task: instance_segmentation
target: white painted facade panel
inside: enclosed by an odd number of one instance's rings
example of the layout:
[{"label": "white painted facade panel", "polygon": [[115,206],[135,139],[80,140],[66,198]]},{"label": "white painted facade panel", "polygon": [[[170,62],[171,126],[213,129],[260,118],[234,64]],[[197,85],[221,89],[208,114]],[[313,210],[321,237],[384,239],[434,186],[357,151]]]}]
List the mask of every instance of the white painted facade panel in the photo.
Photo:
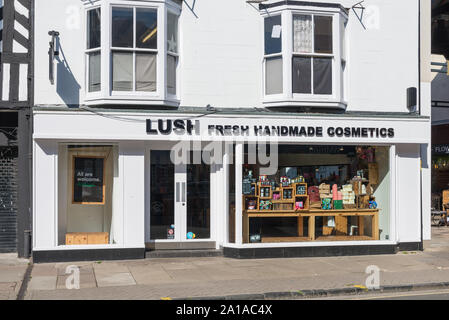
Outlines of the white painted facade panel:
[{"label": "white painted facade panel", "polygon": [[[260,12],[242,0],[210,1],[195,1],[193,13],[184,2],[179,22],[180,34],[179,88],[181,106],[205,106],[209,104],[218,108],[262,107],[263,93],[263,20]],[[350,9],[346,29],[345,44],[347,59],[347,74],[344,84],[348,111],[407,112],[406,99],[406,88],[419,86],[418,47],[418,0],[376,0],[365,4],[364,21],[360,22],[355,12]],[[86,69],[83,49],[85,45],[85,11],[83,2],[79,0],[41,0],[36,8],[35,73],[35,105],[74,105],[85,104],[85,75]],[[55,62],[56,85],[52,86],[48,80],[48,64],[41,61],[48,61],[48,30],[59,30],[60,55]],[[313,2],[335,3],[349,9],[354,3],[350,1],[318,1]]]},{"label": "white painted facade panel", "polygon": [[421,205],[415,200],[420,198],[420,188],[406,186],[421,186],[420,175],[420,148],[416,145],[399,145],[396,147],[397,157],[396,163],[397,173],[396,181],[401,181],[400,185],[397,185],[396,207],[398,212],[397,237],[399,242],[415,242],[420,241],[421,228],[420,209]]}]

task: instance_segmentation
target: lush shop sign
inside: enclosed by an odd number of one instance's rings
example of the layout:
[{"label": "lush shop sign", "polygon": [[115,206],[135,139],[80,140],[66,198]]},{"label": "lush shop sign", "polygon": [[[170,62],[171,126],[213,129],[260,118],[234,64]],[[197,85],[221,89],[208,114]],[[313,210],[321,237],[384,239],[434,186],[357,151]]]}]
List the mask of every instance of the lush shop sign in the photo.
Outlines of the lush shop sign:
[{"label": "lush shop sign", "polygon": [[[207,128],[207,135],[212,136],[237,136],[235,137],[247,136],[276,137],[274,136],[287,137],[321,137],[358,138],[382,138],[386,139],[395,137],[395,129],[390,127],[336,126],[312,126],[292,125],[263,125],[257,124],[253,125],[247,124],[220,124],[208,123],[204,126]],[[173,134],[182,135],[200,135],[202,132],[201,122],[197,120],[169,119],[147,119],[146,128],[147,134],[152,135],[169,135]]]}]

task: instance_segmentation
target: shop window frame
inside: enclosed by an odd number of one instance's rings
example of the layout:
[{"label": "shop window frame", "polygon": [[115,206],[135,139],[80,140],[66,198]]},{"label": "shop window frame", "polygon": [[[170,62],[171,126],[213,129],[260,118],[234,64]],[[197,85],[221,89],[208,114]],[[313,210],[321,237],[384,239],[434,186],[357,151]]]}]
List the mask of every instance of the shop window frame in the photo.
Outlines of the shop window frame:
[{"label": "shop window frame", "polygon": [[[333,241],[288,242],[274,243],[244,243],[243,238],[243,223],[242,223],[244,207],[242,201],[243,191],[242,187],[244,183],[236,183],[235,200],[236,201],[234,226],[235,230],[235,242],[231,242],[226,237],[225,247],[241,249],[246,248],[266,248],[289,247],[306,247],[313,246],[320,247],[330,245],[354,246],[363,245],[389,245],[396,244],[398,240],[397,218],[398,208],[398,204],[396,201],[396,193],[397,189],[396,180],[397,169],[396,164],[397,159],[396,144],[384,144],[359,142],[346,144],[341,145],[360,146],[385,147],[389,158],[388,162],[389,170],[389,183],[388,187],[389,203],[384,209],[388,211],[389,219],[387,231],[388,235],[386,239],[372,240],[355,240]],[[228,151],[228,155],[234,155],[235,171],[236,181],[242,181],[243,176],[244,154],[245,142],[237,142],[234,151]],[[229,163],[226,163],[225,170],[225,174],[229,174],[232,167]],[[311,143],[299,143],[296,145],[317,145],[317,143],[309,142]],[[339,143],[332,142],[332,145]]]},{"label": "shop window frame", "polygon": [[[103,155],[93,155],[91,154],[99,151],[83,151],[77,155],[61,154],[61,148],[69,150],[69,146],[88,146],[93,148],[100,147],[108,147],[112,148],[111,155],[115,164],[118,176],[113,178],[111,182],[113,187],[116,183],[119,187],[123,182],[123,173],[120,165],[121,161],[119,153],[119,144],[115,143],[109,143],[93,142],[87,143],[81,141],[63,142],[58,143],[58,151],[56,155],[56,164],[54,174],[58,182],[56,191],[57,203],[55,209],[54,246],[62,250],[71,249],[83,249],[122,248],[124,247],[124,234],[123,228],[117,228],[115,234],[109,233],[109,238],[114,237],[113,243],[103,244],[67,244],[62,242],[62,236],[68,233],[61,233],[60,226],[61,219],[67,224],[67,211],[65,211],[65,218],[61,218],[60,205],[65,206],[67,204],[78,206],[78,205],[97,206],[105,206],[107,197],[105,188],[103,188],[105,202],[103,204],[99,203],[85,203],[73,202],[73,179],[74,169],[72,166],[72,171],[68,173],[66,183],[62,185],[59,184],[60,175],[65,173],[61,172],[60,167],[61,161],[69,161],[73,167],[75,157],[100,158],[104,158],[103,183],[104,187],[107,187],[106,180],[106,165],[107,156]],[[120,209],[123,203],[122,194],[119,190],[118,197],[114,200],[111,197],[110,201],[116,201],[117,205],[115,211],[112,211],[112,216],[116,215],[114,219],[119,224],[123,225],[125,218],[124,212]],[[114,149],[117,157],[114,157]],[[62,198],[65,202],[60,202]],[[79,232],[82,233],[90,233],[88,232]]]}]

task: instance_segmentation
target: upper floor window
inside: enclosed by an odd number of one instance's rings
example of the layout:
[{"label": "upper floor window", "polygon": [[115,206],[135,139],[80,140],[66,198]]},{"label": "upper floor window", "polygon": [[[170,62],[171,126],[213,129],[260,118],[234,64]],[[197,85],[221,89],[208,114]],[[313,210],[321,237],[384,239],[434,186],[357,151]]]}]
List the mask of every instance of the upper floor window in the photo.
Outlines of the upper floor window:
[{"label": "upper floor window", "polygon": [[88,71],[88,92],[96,92],[100,91],[101,87],[101,8],[96,8],[87,11],[87,47]]},{"label": "upper floor window", "polygon": [[332,95],[333,56],[332,17],[315,15],[293,15],[293,36],[292,87],[293,93],[308,94],[319,94]]},{"label": "upper floor window", "polygon": [[177,77],[179,61],[178,48],[178,19],[180,12],[180,6],[170,0],[154,2],[148,1],[135,5],[128,1],[114,1],[112,4],[105,0],[98,7],[87,7],[86,15],[87,31],[86,62],[86,100],[88,104],[97,103],[105,104],[116,103],[171,105],[176,106],[179,102],[177,84]]},{"label": "upper floor window", "polygon": [[154,92],[156,91],[157,56],[158,52],[157,39],[157,10],[153,9],[130,7],[112,7],[112,43],[111,47],[112,63],[112,91],[131,91]]},{"label": "upper floor window", "polygon": [[268,107],[333,107],[344,108],[344,80],[345,76],[344,35],[346,16],[342,8],[336,8],[334,4],[328,10],[309,8],[298,8],[286,5],[268,13],[264,18],[264,79],[265,85],[264,104]]}]

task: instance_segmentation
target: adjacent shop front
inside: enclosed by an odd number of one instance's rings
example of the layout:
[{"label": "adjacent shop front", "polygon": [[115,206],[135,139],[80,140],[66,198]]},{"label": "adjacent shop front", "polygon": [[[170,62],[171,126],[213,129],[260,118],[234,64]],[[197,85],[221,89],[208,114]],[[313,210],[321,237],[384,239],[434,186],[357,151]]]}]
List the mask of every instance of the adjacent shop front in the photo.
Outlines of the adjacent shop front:
[{"label": "adjacent shop front", "polygon": [[85,111],[62,112],[55,110],[35,110],[34,166],[40,168],[34,171],[34,230],[33,257],[38,261],[143,258],[146,250],[221,249],[226,256],[239,258],[392,253],[401,245],[419,248],[422,241],[422,217],[421,168],[426,168],[428,141],[429,119],[410,115],[393,117],[357,115],[305,115],[268,112],[250,113],[223,111],[207,114],[200,110],[155,112]]}]

